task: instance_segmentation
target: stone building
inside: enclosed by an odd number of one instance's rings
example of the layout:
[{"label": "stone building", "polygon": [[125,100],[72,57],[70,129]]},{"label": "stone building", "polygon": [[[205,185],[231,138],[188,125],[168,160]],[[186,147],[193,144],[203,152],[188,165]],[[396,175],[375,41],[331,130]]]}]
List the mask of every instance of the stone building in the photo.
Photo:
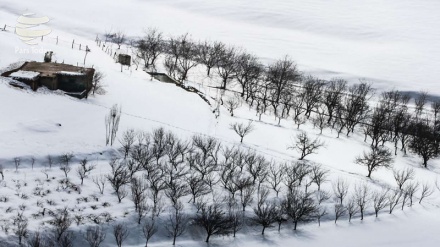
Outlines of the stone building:
[{"label": "stone building", "polygon": [[93,68],[84,68],[66,64],[33,62],[25,62],[20,68],[3,73],[2,76],[13,78],[13,79],[24,83],[30,86],[34,91],[38,88],[44,86],[51,90],[62,90],[68,95],[80,98],[87,97],[88,92],[92,89],[93,76],[95,71]]}]

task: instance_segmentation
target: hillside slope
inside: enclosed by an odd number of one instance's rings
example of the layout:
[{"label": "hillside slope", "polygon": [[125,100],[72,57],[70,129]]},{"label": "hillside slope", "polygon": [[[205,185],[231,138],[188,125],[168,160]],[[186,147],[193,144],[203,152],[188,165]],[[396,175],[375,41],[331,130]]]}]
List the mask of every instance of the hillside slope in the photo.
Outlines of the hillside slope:
[{"label": "hillside slope", "polygon": [[[104,118],[113,104],[122,106],[120,133],[129,128],[148,131],[161,126],[183,138],[188,138],[195,134],[212,136],[230,146],[234,145],[254,150],[270,159],[282,162],[296,160],[299,156],[298,152],[286,148],[300,130],[322,139],[327,145],[316,154],[306,157],[308,161],[320,164],[330,171],[330,179],[344,178],[351,183],[364,182],[373,188],[395,187],[392,170],[381,169],[374,173],[372,180],[366,178],[366,169],[354,163],[355,157],[370,147],[359,133],[346,137],[336,138],[336,134],[327,128],[322,135],[309,123],[297,130],[291,120],[282,120],[279,126],[271,115],[264,115],[261,122],[245,104],[231,117],[222,106],[220,118],[216,119],[211,107],[198,96],[173,85],[153,80],[143,71],[132,68],[122,70],[111,57],[94,44],[95,35],[111,28],[127,30],[127,34],[137,36],[145,26],[156,26],[169,34],[180,34],[188,31],[196,38],[210,38],[244,46],[270,62],[288,52],[304,70],[324,77],[343,76],[355,82],[360,77],[377,78],[377,87],[410,90],[428,89],[432,94],[440,94],[440,89],[435,86],[438,70],[440,50],[431,44],[432,40],[440,40],[436,31],[438,24],[435,12],[439,7],[435,1],[427,1],[430,5],[413,6],[410,1],[397,1],[393,4],[385,4],[378,1],[360,4],[352,9],[343,1],[328,6],[320,1],[286,1],[269,5],[262,1],[245,2],[227,1],[148,1],[130,0],[123,4],[111,2],[63,1],[17,1],[8,0],[0,2],[0,28],[5,23],[12,26],[20,13],[30,11],[51,17],[50,26],[54,31],[34,49],[43,49],[22,53],[19,49],[30,49],[19,40],[10,28],[0,34],[0,70],[14,63],[32,60],[41,61],[45,50],[54,50],[56,61],[73,64],[82,63],[85,51],[71,48],[71,40],[89,46],[92,52],[87,55],[86,64],[104,72],[107,93],[79,100],[43,89],[37,91],[21,90],[10,86],[7,79],[0,79],[0,163],[4,165],[8,179],[31,181],[44,178],[43,173],[33,171],[29,162],[31,156],[36,157],[36,169],[43,169],[48,154],[54,156],[73,151],[79,159],[85,157],[96,159],[100,169],[93,174],[109,172],[108,163],[117,146],[106,147]],[[281,233],[271,230],[263,238],[258,229],[235,237],[214,237],[213,246],[353,246],[435,246],[440,240],[436,231],[440,226],[440,193],[437,189],[426,202],[389,215],[384,211],[377,219],[370,210],[365,220],[348,223],[345,218],[335,224],[329,216],[320,227],[314,223],[303,225],[299,231],[293,232],[289,224]],[[420,158],[413,154],[403,155],[400,151],[393,162],[396,169],[415,168],[417,181],[433,184],[440,178],[440,160],[430,161],[429,169],[420,167]],[[238,137],[228,126],[235,122],[246,122],[254,119],[255,130],[240,145]],[[132,203],[128,198],[120,205],[107,187],[109,193],[101,200],[109,200],[114,207],[111,213],[123,220],[123,213]],[[202,242],[203,236],[195,239],[185,235],[178,246],[207,246]],[[154,239],[151,246],[170,246],[170,240],[163,233],[160,238]],[[145,246],[139,232],[128,241],[130,246]],[[89,179],[83,189],[87,195],[98,192]],[[14,157],[22,157],[23,164],[18,173],[14,173]],[[9,204],[0,204],[1,211],[21,203],[21,199],[14,198]],[[11,182],[0,190],[0,195],[15,193]],[[32,197],[27,203],[35,210],[38,197]],[[113,239],[108,232],[106,246],[114,246]],[[57,168],[50,176],[64,176]],[[58,206],[75,202],[72,197]],[[53,38],[58,36],[61,40],[58,46]],[[331,183],[327,183],[325,189],[332,190]],[[424,84],[412,84],[419,80]],[[385,28],[383,22],[391,24]],[[40,226],[35,223],[32,228]]]}]

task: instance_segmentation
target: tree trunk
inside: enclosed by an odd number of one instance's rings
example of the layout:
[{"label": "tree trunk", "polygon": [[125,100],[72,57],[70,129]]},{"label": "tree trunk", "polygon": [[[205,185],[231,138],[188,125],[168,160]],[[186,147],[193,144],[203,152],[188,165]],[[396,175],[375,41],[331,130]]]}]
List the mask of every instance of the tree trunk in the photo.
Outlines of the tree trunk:
[{"label": "tree trunk", "polygon": [[225,91],[227,83],[227,79],[223,79],[223,83],[221,89],[224,89]]},{"label": "tree trunk", "polygon": [[205,242],[208,243],[209,242],[210,234],[208,234],[206,239]]},{"label": "tree trunk", "polygon": [[263,225],[262,234],[263,236],[264,234],[264,232],[266,227],[264,226]]}]

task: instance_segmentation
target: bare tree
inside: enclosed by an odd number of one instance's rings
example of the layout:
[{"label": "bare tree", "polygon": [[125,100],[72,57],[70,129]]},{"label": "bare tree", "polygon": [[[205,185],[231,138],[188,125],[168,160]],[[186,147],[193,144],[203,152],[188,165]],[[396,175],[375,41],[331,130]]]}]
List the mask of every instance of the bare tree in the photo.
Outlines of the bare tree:
[{"label": "bare tree", "polygon": [[300,132],[296,137],[296,141],[293,145],[288,147],[288,149],[292,149],[296,150],[300,153],[300,157],[299,160],[303,160],[306,156],[311,154],[316,153],[319,148],[324,146],[324,143],[319,140],[319,138],[314,139],[316,140],[311,140],[308,135],[304,132]]},{"label": "bare tree", "polygon": [[352,217],[354,217],[358,212],[359,214],[359,207],[356,200],[355,196],[351,196],[348,201],[346,206],[349,218],[349,222],[351,222]]},{"label": "bare tree", "polygon": [[47,157],[49,167],[51,170],[53,163],[53,159],[49,154]]},{"label": "bare tree", "polygon": [[56,210],[53,214],[52,218],[53,218],[50,223],[55,226],[56,241],[60,241],[62,237],[67,231],[72,223],[73,220],[71,218],[68,210],[65,206],[65,208]]},{"label": "bare tree", "polygon": [[297,67],[293,60],[291,60],[287,55],[283,58],[278,60],[269,66],[266,72],[266,80],[270,83],[271,93],[271,101],[275,115],[277,115],[277,108],[281,101],[283,94],[287,93],[292,92],[295,83],[299,81],[300,75]]},{"label": "bare tree", "polygon": [[165,195],[169,198],[173,205],[177,205],[179,201],[179,199],[186,195],[190,194],[189,186],[188,185],[183,179],[183,178],[185,174],[182,174],[182,170],[178,171],[179,172],[174,173],[174,168],[168,168],[166,169],[170,172],[166,175],[168,176],[166,183],[167,187],[165,191]]},{"label": "bare tree", "polygon": [[418,183],[420,182],[410,182],[404,189],[408,197],[410,206],[414,205],[413,204],[413,200],[414,196],[418,190],[420,184]]},{"label": "bare tree", "polygon": [[346,214],[347,210],[345,206],[341,204],[336,204],[334,205],[335,219],[335,225],[337,222],[337,220]]},{"label": "bare tree", "polygon": [[421,115],[423,112],[424,107],[427,101],[428,95],[429,94],[425,91],[421,91],[418,96],[414,101],[416,108],[415,106],[416,119],[418,119]]},{"label": "bare tree", "polygon": [[13,224],[15,227],[14,232],[17,237],[18,237],[19,241],[19,245],[23,244],[22,243],[23,238],[26,238],[28,235],[28,221],[26,217],[24,217],[23,212],[24,211],[19,211],[17,214],[17,216],[13,218]]},{"label": "bare tree", "polygon": [[36,159],[35,161],[35,157],[32,156],[31,159],[31,164],[32,170],[33,170]]},{"label": "bare tree", "polygon": [[120,119],[121,115],[121,107],[116,104],[114,105],[113,105],[105,119],[106,133],[106,145],[113,145],[119,126]]},{"label": "bare tree", "polygon": [[129,234],[126,224],[122,223],[118,223],[113,226],[113,234],[115,238],[116,243],[118,247],[121,247],[123,242],[126,240]]},{"label": "bare tree", "polygon": [[177,72],[177,77],[178,81],[182,83],[187,80],[189,71],[193,68],[198,65],[199,47],[191,40],[187,39],[187,35],[184,35],[179,37],[178,40],[179,48],[178,46],[179,55],[176,62]]},{"label": "bare tree", "polygon": [[163,36],[161,32],[154,28],[150,28],[145,32],[145,36],[141,39],[136,42],[136,57],[143,59],[145,64],[145,68],[151,68],[154,72],[156,65],[156,61],[159,56],[163,53],[165,48],[164,43]]},{"label": "bare tree", "polygon": [[183,204],[180,202],[175,203],[170,210],[169,220],[167,226],[166,224],[166,229],[173,239],[173,245],[175,245],[176,239],[176,238],[180,236],[187,230],[187,226],[189,221],[188,217],[183,213]]},{"label": "bare tree", "polygon": [[114,159],[109,163],[110,167],[111,165],[112,171],[110,174],[106,175],[106,177],[115,191],[116,194],[120,203],[122,199],[126,197],[127,196],[127,192],[124,188],[124,186],[130,182],[130,177],[128,172],[123,163],[115,159]]},{"label": "bare tree", "polygon": [[231,46],[220,50],[219,51],[217,63],[217,72],[222,81],[220,88],[221,89],[225,90],[230,81],[237,70],[237,58],[238,52],[235,47]]},{"label": "bare tree", "polygon": [[382,147],[386,141],[390,139],[390,133],[389,129],[391,128],[391,122],[390,124],[391,119],[390,114],[391,110],[389,104],[386,100],[382,99],[382,100],[374,109],[371,117],[370,117],[366,126],[365,139],[368,135],[371,139],[371,147],[377,149],[379,144],[382,143]]},{"label": "bare tree", "polygon": [[77,173],[81,180],[81,185],[83,185],[83,182],[84,178],[88,177],[88,176],[93,169],[95,169],[96,166],[92,164],[88,164],[88,162],[87,158],[85,158],[80,161],[80,165],[77,169]]},{"label": "bare tree", "polygon": [[196,136],[198,135],[192,137],[192,149],[195,151],[187,157],[187,161],[193,170],[200,174],[202,180],[205,180],[206,176],[211,176],[211,178],[215,178],[213,171],[216,169],[219,162],[219,153],[221,146],[218,140],[214,138],[210,137]]},{"label": "bare tree", "polygon": [[305,177],[309,175],[310,173],[310,167],[304,163],[302,162],[296,162],[295,164],[293,161],[291,165],[284,165],[283,169],[284,175],[284,182],[288,188],[289,191],[293,190],[300,186]]},{"label": "bare tree", "polygon": [[312,111],[316,109],[318,114],[324,111],[319,109],[322,101],[324,86],[325,84],[323,80],[315,77],[313,76],[304,76],[300,79],[302,79],[303,92],[304,96],[305,110],[305,116],[309,119],[312,112]]},{"label": "bare tree", "polygon": [[257,207],[253,208],[255,216],[252,219],[253,222],[263,227],[262,231],[262,235],[264,235],[264,232],[266,228],[271,227],[276,221],[277,212],[276,211],[276,206],[274,203],[263,201],[265,202],[259,202]]},{"label": "bare tree", "polygon": [[312,182],[314,182],[318,187],[318,191],[320,190],[321,186],[327,179],[329,171],[321,167],[323,166],[319,165],[313,165],[311,169],[312,177]]},{"label": "bare tree", "polygon": [[70,162],[74,156],[75,155],[71,152],[67,153],[63,153],[63,154],[59,156],[59,160],[60,164],[64,164],[63,163],[67,165],[67,167],[70,163]]},{"label": "bare tree", "polygon": [[103,83],[103,78],[104,80],[105,75],[103,72],[99,71],[95,71],[94,75],[93,76],[91,87],[91,89],[89,92],[89,93],[91,92],[93,96],[95,93],[99,95],[103,95],[106,93],[105,86]]},{"label": "bare tree", "polygon": [[101,194],[105,193],[104,192],[105,185],[107,180],[106,176],[102,175],[98,176],[94,176],[92,179],[93,183],[95,183],[97,186]]},{"label": "bare tree", "polygon": [[240,84],[242,89],[241,97],[244,97],[246,92],[249,98],[252,91],[253,84],[257,84],[257,83],[261,76],[264,71],[263,65],[259,62],[257,57],[253,55],[246,52],[244,52],[237,57],[237,68],[235,76],[237,80]]},{"label": "bare tree", "polygon": [[210,191],[210,189],[208,185],[202,178],[202,177],[196,174],[191,174],[185,178],[189,186],[189,189],[192,195],[192,203],[195,204],[198,197],[208,194]]},{"label": "bare tree", "polygon": [[365,210],[368,205],[370,201],[370,193],[367,184],[357,184],[355,187],[356,202],[359,208],[359,210],[361,214],[361,220],[363,220]]},{"label": "bare tree", "polygon": [[401,198],[403,193],[401,190],[392,190],[388,195],[388,201],[389,211],[390,215],[392,213],[394,209],[400,201]]},{"label": "bare tree", "polygon": [[391,168],[393,160],[391,152],[386,148],[384,147],[380,147],[376,148],[372,147],[370,152],[368,153],[364,152],[361,156],[357,157],[355,161],[357,164],[367,166],[368,172],[367,178],[371,178],[371,173],[378,168],[382,167],[387,168]]},{"label": "bare tree", "polygon": [[327,87],[325,91],[324,90],[323,103],[326,107],[326,111],[329,117],[328,118],[327,122],[329,125],[332,121],[338,107],[338,106],[342,104],[342,100],[345,92],[347,88],[347,81],[343,79],[338,78],[334,78],[329,81],[329,82],[326,87]]},{"label": "bare tree", "polygon": [[121,31],[117,31],[119,32],[116,32],[110,35],[110,37],[109,37],[111,41],[117,45],[118,45],[118,49],[120,49],[121,45],[126,42],[126,37],[124,33]]},{"label": "bare tree", "polygon": [[317,211],[315,215],[318,221],[318,226],[320,226],[321,220],[321,218],[328,214],[326,207],[319,205],[318,204],[318,208]]},{"label": "bare tree", "polygon": [[427,169],[427,162],[431,159],[439,156],[440,154],[439,150],[440,150],[439,134],[437,132],[436,127],[431,124],[425,123],[425,121],[418,121],[420,122],[411,123],[409,127],[412,135],[409,141],[409,145],[408,146],[411,151],[421,156],[423,160],[423,166]]},{"label": "bare tree", "polygon": [[49,178],[49,169],[46,167],[45,167],[41,169],[41,172],[46,176],[46,180],[50,179]]},{"label": "bare tree", "polygon": [[240,136],[241,139],[240,140],[241,144],[243,142],[243,138],[254,130],[254,127],[251,120],[250,120],[246,126],[244,123],[234,123],[230,125],[230,129],[234,130],[236,134]]},{"label": "bare tree", "polygon": [[322,134],[323,129],[328,126],[327,123],[327,119],[324,113],[324,110],[319,108],[317,111],[316,115],[313,117],[312,122],[314,126],[315,127],[316,127],[320,130],[320,134]]},{"label": "bare tree", "polygon": [[240,108],[240,100],[237,96],[233,95],[235,96],[229,98],[225,101],[225,105],[229,112],[230,112],[231,116],[234,116],[234,112],[239,106]]},{"label": "bare tree", "polygon": [[384,189],[381,191],[377,191],[373,192],[372,197],[373,205],[375,212],[376,217],[378,217],[378,215],[379,211],[387,207],[389,203],[388,199],[389,189]]},{"label": "bare tree", "polygon": [[225,49],[225,45],[223,43],[219,42],[214,42],[206,41],[202,43],[201,42],[199,49],[199,55],[198,59],[200,63],[206,66],[207,72],[207,76],[210,76],[210,70],[216,66],[217,66],[218,62],[219,56],[223,51]]},{"label": "bare tree", "polygon": [[276,196],[278,197],[279,193],[281,190],[281,186],[280,186],[282,181],[283,175],[282,171],[279,167],[279,166],[273,163],[271,163],[269,167],[268,176],[268,182],[273,190],[276,192]]},{"label": "bare tree", "polygon": [[288,219],[288,215],[286,214],[284,206],[282,201],[276,204],[275,211],[275,221],[278,225],[278,232],[280,232],[282,223],[286,222]]},{"label": "bare tree", "polygon": [[421,196],[420,197],[419,204],[421,204],[422,200],[433,194],[434,190],[433,189],[428,183],[424,183],[422,186]]},{"label": "bare tree", "polygon": [[58,246],[63,247],[73,247],[74,242],[75,238],[75,236],[73,232],[71,231],[67,231],[63,233],[57,241]]},{"label": "bare tree", "polygon": [[142,228],[143,233],[146,239],[146,242],[145,247],[148,247],[148,243],[151,238],[157,233],[158,229],[158,227],[156,221],[154,217],[148,217],[145,222]]},{"label": "bare tree", "polygon": [[342,107],[341,116],[337,116],[339,120],[343,120],[343,125],[347,131],[347,137],[350,132],[354,132],[355,126],[364,121],[367,117],[370,110],[369,106],[368,101],[371,97],[373,89],[371,83],[361,81],[361,83],[353,85],[348,88],[348,93],[344,99]]},{"label": "bare tree", "polygon": [[316,200],[318,204],[319,205],[320,205],[324,202],[331,198],[331,193],[329,191],[323,190],[318,190],[320,191],[316,191]]},{"label": "bare tree", "polygon": [[134,130],[135,129],[129,129],[125,131],[124,131],[122,135],[122,137],[119,141],[122,147],[121,148],[122,153],[123,151],[124,157],[125,158],[127,158],[131,151],[133,144],[134,146],[136,134]]},{"label": "bare tree", "polygon": [[311,196],[313,194],[306,192],[302,192],[297,189],[293,189],[295,190],[289,192],[283,202],[283,204],[286,214],[292,219],[294,226],[294,230],[298,229],[297,228],[297,224],[301,222],[306,222],[312,220],[316,214],[318,208]]},{"label": "bare tree", "polygon": [[339,201],[339,204],[343,204],[343,201],[346,196],[347,196],[348,192],[348,187],[349,187],[348,183],[344,180],[340,178],[339,177],[336,183],[333,183],[333,189],[335,196]]},{"label": "bare tree", "polygon": [[231,220],[228,214],[222,210],[218,204],[214,204],[209,206],[203,206],[200,211],[197,215],[194,220],[194,224],[200,226],[206,231],[207,235],[205,242],[209,242],[210,237],[214,235],[227,235],[232,233],[233,222]]},{"label": "bare tree", "polygon": [[255,186],[251,185],[253,184],[249,184],[245,186],[244,189],[240,189],[240,200],[242,207],[244,213],[246,206],[253,202],[253,196],[256,190]]},{"label": "bare tree", "polygon": [[69,164],[67,163],[61,163],[60,166],[60,171],[61,169],[64,173],[66,178],[68,178],[68,174],[71,170],[71,168]]},{"label": "bare tree", "polygon": [[17,157],[15,157],[14,160],[15,168],[16,168],[15,172],[18,172],[18,169],[21,164],[21,158]]},{"label": "bare tree", "polygon": [[102,243],[104,240],[106,236],[106,234],[102,227],[98,225],[96,226],[91,226],[87,227],[86,231],[83,237],[86,240],[90,247],[99,247]]},{"label": "bare tree", "polygon": [[[135,211],[136,211],[143,210],[141,209],[147,197],[146,192],[147,188],[147,184],[141,179],[135,177],[131,179],[131,198],[133,202],[135,207]],[[139,224],[140,224],[141,217],[139,217],[138,225]]]},{"label": "bare tree", "polygon": [[399,189],[402,190],[403,187],[407,181],[414,179],[414,169],[410,168],[408,168],[404,170],[393,170],[393,174],[396,181]]}]

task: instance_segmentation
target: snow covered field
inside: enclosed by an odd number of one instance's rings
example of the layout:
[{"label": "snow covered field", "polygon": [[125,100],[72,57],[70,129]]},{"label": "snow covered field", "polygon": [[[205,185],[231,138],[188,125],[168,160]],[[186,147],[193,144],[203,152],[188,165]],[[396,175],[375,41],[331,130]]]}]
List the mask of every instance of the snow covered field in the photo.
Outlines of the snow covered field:
[{"label": "snow covered field", "polygon": [[[125,30],[128,35],[139,36],[142,29],[155,26],[167,34],[177,34],[188,32],[198,39],[210,38],[242,46],[268,60],[276,59],[288,53],[298,62],[302,69],[328,77],[339,75],[354,80],[365,77],[377,81],[376,86],[388,88],[397,87],[402,90],[432,90],[438,95],[437,84],[440,48],[436,43],[439,38],[439,17],[440,3],[434,0],[418,1],[359,1],[355,3],[346,0],[340,1],[303,0],[285,1],[216,0],[212,1],[177,0],[158,1],[138,0],[128,0],[121,3],[117,1],[65,1],[61,2],[52,0],[34,1],[23,1],[5,0],[0,4],[6,22],[14,22],[16,16],[29,11],[49,16],[52,20],[51,26],[60,30],[68,30],[72,33],[94,39],[95,34],[111,28]],[[7,18],[4,14],[14,14]],[[99,15],[95,14],[99,8]]]},{"label": "snow covered field", "polygon": [[[29,212],[37,210],[37,197],[31,195],[35,179],[44,180],[45,176],[42,172],[47,155],[55,156],[68,152],[75,152],[76,162],[85,157],[97,161],[98,169],[94,170],[94,175],[109,172],[108,161],[114,150],[105,146],[104,118],[113,104],[122,105],[120,133],[129,128],[148,131],[161,126],[185,139],[197,133],[213,136],[228,144],[240,145],[238,138],[229,128],[230,123],[258,118],[244,106],[237,110],[236,117],[229,117],[224,107],[220,118],[216,120],[211,108],[199,96],[187,92],[173,85],[151,80],[147,73],[126,68],[121,74],[120,67],[112,59],[95,45],[95,36],[109,30],[123,30],[131,37],[141,36],[143,28],[156,27],[168,35],[177,35],[189,32],[193,38],[217,40],[243,47],[261,57],[264,62],[270,62],[288,54],[296,61],[302,70],[325,79],[337,76],[345,78],[355,84],[359,78],[369,78],[379,90],[395,88],[404,91],[426,90],[433,95],[440,96],[440,88],[436,84],[440,74],[440,46],[436,44],[440,39],[440,16],[440,2],[436,1],[345,1],[262,1],[224,1],[176,0],[156,1],[138,0],[116,1],[55,1],[51,0],[31,1],[1,0],[0,5],[0,29],[5,24],[13,26],[19,15],[30,12],[48,16],[51,20],[48,26],[53,29],[51,35],[32,49],[22,43],[9,27],[6,32],[0,31],[0,71],[19,61],[42,60],[45,50],[53,50],[57,61],[71,64],[82,63],[85,52],[70,48],[72,38],[92,50],[85,63],[104,72],[107,94],[80,101],[42,88],[35,92],[10,87],[5,79],[0,80],[0,161],[5,167],[6,186],[0,188],[0,196],[8,196],[12,199],[7,203],[0,203],[0,211],[25,203]],[[258,229],[236,237],[213,237],[211,246],[435,246],[440,240],[436,231],[440,226],[440,194],[438,190],[421,205],[415,205],[388,215],[385,211],[376,219],[371,211],[362,223],[357,217],[350,223],[344,218],[335,225],[332,219],[325,220],[320,227],[314,222],[301,226],[298,232],[292,231],[290,224],[279,233],[274,229],[269,229],[263,239]],[[317,154],[306,158],[320,164],[331,171],[330,179],[341,177],[353,183],[363,181],[374,187],[395,186],[392,171],[381,169],[374,173],[372,182],[365,178],[366,169],[354,163],[354,158],[368,148],[360,133],[336,139],[336,133],[326,129],[320,137],[327,145]],[[257,150],[271,159],[292,160],[299,158],[297,152],[285,149],[298,132],[291,121],[282,120],[280,127],[272,116],[263,116],[262,122],[255,122],[255,131],[245,138],[243,147]],[[416,180],[434,185],[440,175],[440,160],[430,161],[429,170],[420,166],[420,156],[399,153],[393,165],[399,169],[413,167],[416,171]],[[107,209],[100,207],[99,212],[108,211],[119,219],[123,219],[125,209],[134,207],[128,197],[119,205],[109,186],[100,202],[109,201],[112,206]],[[75,204],[74,196],[70,197],[62,191],[49,195],[59,206]],[[21,189],[31,196],[29,200],[17,197],[12,179],[30,183],[28,188]],[[180,246],[205,246],[202,235],[196,239],[186,236],[176,242]],[[134,231],[127,244],[131,246],[144,246],[142,233]],[[97,193],[97,189],[90,179],[86,179],[83,197]],[[169,246],[171,241],[163,235],[151,241],[152,246]],[[320,133],[309,123],[300,127],[315,137]],[[23,164],[15,174],[14,157],[21,157]],[[113,237],[109,233],[104,246],[114,246]],[[59,169],[53,169],[50,176],[65,176]],[[30,167],[31,156],[36,158],[35,169]],[[58,36],[63,40],[58,46],[53,39]],[[4,214],[4,219],[16,213]],[[331,184],[327,183],[326,188],[331,190]],[[36,223],[29,226],[37,229]]]}]

